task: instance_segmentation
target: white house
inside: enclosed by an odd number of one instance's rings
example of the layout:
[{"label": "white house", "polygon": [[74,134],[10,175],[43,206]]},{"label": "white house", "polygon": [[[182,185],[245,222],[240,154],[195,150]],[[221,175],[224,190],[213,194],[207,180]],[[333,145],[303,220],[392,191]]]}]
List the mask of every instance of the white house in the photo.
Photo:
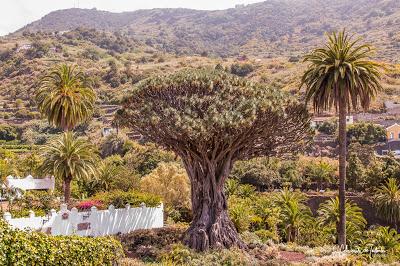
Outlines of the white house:
[{"label": "white house", "polygon": [[24,44],[18,47],[16,51],[19,52],[28,50],[32,48],[32,44],[28,43],[29,44]]},{"label": "white house", "polygon": [[12,176],[7,176],[6,181],[7,186],[11,187],[18,188],[25,191],[30,190],[54,190],[55,184],[55,179],[54,177],[48,178],[48,177],[41,179],[35,179],[30,175],[29,175],[25,178],[16,178]]}]

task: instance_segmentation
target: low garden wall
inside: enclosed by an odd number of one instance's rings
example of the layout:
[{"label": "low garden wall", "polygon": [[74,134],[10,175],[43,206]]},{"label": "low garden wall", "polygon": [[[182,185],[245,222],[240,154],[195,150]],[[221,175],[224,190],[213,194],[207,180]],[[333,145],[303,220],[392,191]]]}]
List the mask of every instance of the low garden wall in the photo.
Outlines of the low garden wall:
[{"label": "low garden wall", "polygon": [[52,210],[48,217],[35,217],[33,212],[30,213],[30,217],[13,219],[9,213],[5,213],[3,218],[14,228],[23,229],[28,229],[36,231],[41,231],[53,235],[67,235],[90,236],[98,236],[115,235],[121,233],[128,233],[138,229],[146,229],[159,228],[163,227],[163,207],[162,203],[159,207],[147,207],[143,204],[137,208],[132,208],[128,205],[120,209],[116,209],[111,204],[107,210],[99,210],[93,206],[88,212],[80,212],[75,208],[68,210],[66,205],[62,204],[59,212]]}]

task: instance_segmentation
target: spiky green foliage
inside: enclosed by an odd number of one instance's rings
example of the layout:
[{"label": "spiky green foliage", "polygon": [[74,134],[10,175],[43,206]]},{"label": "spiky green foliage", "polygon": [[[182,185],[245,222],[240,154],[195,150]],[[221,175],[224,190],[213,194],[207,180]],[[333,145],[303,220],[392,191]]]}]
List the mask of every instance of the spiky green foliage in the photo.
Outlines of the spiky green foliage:
[{"label": "spiky green foliage", "polygon": [[[62,179],[67,187],[73,179],[86,179],[91,177],[96,171],[96,165],[97,157],[95,147],[90,143],[84,139],[78,137],[71,132],[65,132],[61,136],[42,148],[43,156],[45,159],[40,168],[41,172],[53,175],[57,178]],[[68,200],[71,192],[65,189],[65,199]]]},{"label": "spiky green foliage", "polygon": [[65,130],[71,130],[77,125],[87,120],[93,113],[96,96],[94,91],[91,87],[89,80],[85,76],[83,72],[79,70],[74,66],[63,64],[55,68],[47,75],[42,78],[38,89],[36,93],[36,99],[40,112],[45,116],[46,116],[50,124]]},{"label": "spiky green foliage", "polygon": [[312,99],[314,108],[317,112],[329,109],[333,106],[338,107],[339,101],[344,100],[349,110],[352,106],[356,110],[359,104],[364,109],[368,108],[373,98],[381,88],[380,80],[381,76],[380,67],[382,66],[378,63],[370,60],[374,50],[369,44],[360,44],[360,39],[355,39],[344,31],[327,36],[328,41],[324,48],[317,49],[305,56],[304,61],[309,63],[308,67],[302,78],[302,85],[306,85],[307,89],[306,94],[306,100],[309,101]]},{"label": "spiky green foliage", "polygon": [[188,153],[196,157],[200,156],[199,152],[205,153],[208,157],[220,158],[226,155],[226,151],[231,150],[234,159],[249,158],[260,155],[271,155],[295,150],[305,144],[306,138],[309,131],[309,119],[307,113],[293,98],[277,89],[268,87],[239,78],[221,71],[206,69],[198,70],[188,69],[169,76],[156,76],[141,83],[123,103],[124,109],[119,113],[120,123],[143,134],[148,139],[165,147],[176,151],[181,155]]},{"label": "spiky green foliage", "polygon": [[329,162],[321,159],[322,160],[316,161],[318,162],[313,161],[305,167],[305,175],[313,181],[317,183],[319,189],[323,189],[323,184],[327,183],[333,180],[335,176],[336,171],[336,167]]},{"label": "spiky green foliage", "polygon": [[400,188],[397,180],[393,178],[389,178],[386,183],[377,188],[374,197],[374,202],[378,212],[385,220],[396,225],[400,222]]},{"label": "spiky green foliage", "polygon": [[[347,243],[351,243],[357,240],[362,234],[362,232],[366,225],[366,221],[362,213],[362,209],[355,204],[346,200],[346,231],[348,235]],[[321,226],[325,226],[331,228],[332,232],[332,236],[337,234],[337,229],[339,222],[339,197],[334,198],[330,199],[325,202],[321,204],[318,210],[318,219]]]},{"label": "spiky green foliage", "polygon": [[275,201],[277,205],[281,210],[281,221],[284,226],[287,239],[288,242],[295,241],[299,234],[300,228],[306,224],[310,220],[311,216],[311,210],[305,205],[307,197],[303,194],[299,192],[295,192],[291,191],[287,188],[285,188],[275,197]]},{"label": "spiky green foliage", "polygon": [[385,250],[397,249],[400,250],[400,236],[395,229],[387,227],[382,227],[382,226],[377,228],[375,232],[375,236],[376,246],[385,248]]}]

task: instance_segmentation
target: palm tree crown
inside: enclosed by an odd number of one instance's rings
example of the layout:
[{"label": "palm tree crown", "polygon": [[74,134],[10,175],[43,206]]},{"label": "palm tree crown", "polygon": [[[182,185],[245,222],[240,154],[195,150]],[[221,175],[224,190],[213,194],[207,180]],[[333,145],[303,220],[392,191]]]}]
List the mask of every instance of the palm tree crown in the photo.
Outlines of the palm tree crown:
[{"label": "palm tree crown", "polygon": [[44,158],[46,158],[40,169],[45,173],[53,175],[57,178],[64,180],[64,191],[65,201],[68,202],[70,195],[70,182],[74,179],[82,179],[89,178],[95,174],[96,168],[97,157],[94,146],[82,138],[78,138],[71,132],[66,132],[60,136],[60,138],[54,140],[44,147],[43,148]]},{"label": "palm tree crown", "polygon": [[284,188],[279,194],[275,196],[275,202],[281,209],[281,218],[282,222],[285,227],[288,242],[296,241],[299,234],[300,227],[310,221],[311,214],[311,210],[305,205],[307,198],[304,194],[297,192],[290,191],[288,188]]},{"label": "palm tree crown", "polygon": [[334,33],[328,36],[328,41],[324,48],[317,49],[305,56],[304,61],[309,63],[307,70],[303,76],[301,86],[307,85],[306,98],[307,102],[312,99],[314,108],[318,112],[329,109],[333,106],[338,107],[338,102],[344,100],[349,111],[352,105],[356,110],[359,103],[363,109],[367,109],[372,99],[381,88],[380,81],[381,74],[379,70],[380,64],[370,60],[374,50],[371,46],[367,44],[359,45],[360,39],[354,39],[343,31],[338,34]]},{"label": "palm tree crown", "polygon": [[[361,234],[367,223],[362,213],[362,209],[355,204],[346,200],[346,226],[348,233],[350,237],[349,242],[353,239],[357,238]],[[327,226],[337,231],[340,220],[339,198],[337,197],[328,200],[320,205],[318,211],[319,217],[318,219],[321,226]]]},{"label": "palm tree crown", "polygon": [[400,221],[400,187],[397,182],[395,178],[389,178],[386,183],[377,188],[374,198],[374,202],[379,214],[383,216],[388,222],[393,223],[397,228],[397,225]]},{"label": "palm tree crown", "polygon": [[39,89],[37,90],[36,97],[39,109],[42,114],[46,115],[50,124],[61,128],[65,131],[73,129],[77,125],[87,120],[93,113],[96,96],[88,80],[83,73],[74,66],[70,66],[64,64],[53,69],[49,74],[42,78]]}]

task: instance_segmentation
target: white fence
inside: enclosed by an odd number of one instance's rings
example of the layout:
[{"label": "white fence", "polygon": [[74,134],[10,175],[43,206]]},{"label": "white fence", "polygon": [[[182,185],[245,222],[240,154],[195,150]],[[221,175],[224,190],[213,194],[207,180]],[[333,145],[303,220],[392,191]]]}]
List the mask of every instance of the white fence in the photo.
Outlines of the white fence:
[{"label": "white fence", "polygon": [[163,227],[163,207],[162,203],[159,207],[147,207],[143,204],[138,208],[132,208],[128,205],[121,209],[116,209],[111,204],[107,210],[98,210],[93,206],[89,212],[80,212],[75,208],[68,210],[66,205],[61,205],[61,209],[58,213],[54,210],[51,211],[48,217],[35,217],[33,212],[30,212],[30,216],[26,218],[20,218],[12,219],[9,213],[4,213],[4,218],[12,227],[20,229],[28,229],[43,232],[54,235],[69,235],[92,236],[97,236],[114,235],[120,233],[127,233],[139,229],[147,229]]}]

